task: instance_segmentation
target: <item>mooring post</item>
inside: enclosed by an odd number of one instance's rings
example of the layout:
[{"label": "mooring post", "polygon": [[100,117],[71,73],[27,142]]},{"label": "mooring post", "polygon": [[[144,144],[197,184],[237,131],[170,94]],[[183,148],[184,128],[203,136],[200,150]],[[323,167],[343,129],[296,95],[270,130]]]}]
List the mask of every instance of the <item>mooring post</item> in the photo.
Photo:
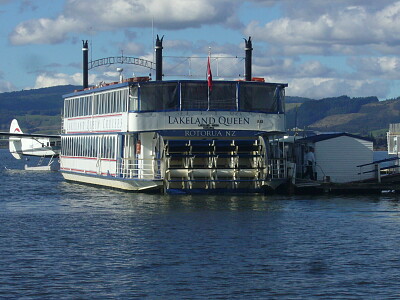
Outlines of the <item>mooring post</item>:
[{"label": "mooring post", "polygon": [[380,167],[378,163],[376,163],[375,166],[375,170],[377,175],[377,179],[378,183],[381,183],[381,172]]}]

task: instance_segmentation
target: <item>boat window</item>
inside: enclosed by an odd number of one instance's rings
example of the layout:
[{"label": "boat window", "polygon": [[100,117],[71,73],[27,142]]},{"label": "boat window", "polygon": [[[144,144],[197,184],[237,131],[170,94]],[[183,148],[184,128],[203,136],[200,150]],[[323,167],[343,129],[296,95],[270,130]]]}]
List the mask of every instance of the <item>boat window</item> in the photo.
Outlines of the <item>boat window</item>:
[{"label": "boat window", "polygon": [[140,111],[149,111],[172,110],[177,110],[179,101],[178,100],[178,83],[175,82],[171,83],[142,84],[140,87]]},{"label": "boat window", "polygon": [[207,82],[182,82],[181,87],[181,110],[208,110],[208,89]]},{"label": "boat window", "polygon": [[278,112],[278,98],[275,93],[276,87],[275,85],[261,85],[242,82],[239,85],[239,86],[240,111],[252,111],[269,112],[271,113]]},{"label": "boat window", "polygon": [[92,113],[92,98],[91,96],[87,96],[85,97],[86,103],[86,113],[84,114],[88,115],[91,115]]},{"label": "boat window", "polygon": [[93,114],[92,96],[80,96],[73,98],[69,99],[65,99],[64,106],[64,117],[69,118],[69,117],[84,116]]},{"label": "boat window", "polygon": [[129,110],[132,111],[137,111],[139,110],[138,93],[138,86],[132,86],[130,90],[129,101]]},{"label": "boat window", "polygon": [[162,111],[185,110],[211,110],[248,111],[270,113],[275,113],[284,112],[284,87],[277,84],[264,84],[252,82],[240,82],[214,81],[210,92],[206,81],[193,81],[185,82],[177,81],[175,82],[152,82],[135,85],[122,89],[105,91],[94,94],[65,99],[64,108],[64,117],[68,118],[80,116],[107,114],[128,111]]},{"label": "boat window", "polygon": [[210,104],[209,106],[210,110],[236,110],[237,108],[236,82],[215,82],[212,87],[212,89],[209,94],[209,98]]},{"label": "boat window", "polygon": [[120,110],[125,112],[128,111],[129,95],[129,89],[124,89],[123,92],[123,100],[121,104],[122,106],[122,110]]},{"label": "boat window", "polygon": [[96,136],[94,142],[94,157],[100,157],[99,150],[99,136]]},{"label": "boat window", "polygon": [[65,100],[64,103],[64,117],[69,117],[69,102],[71,101]]},{"label": "boat window", "polygon": [[278,86],[275,91],[275,98],[277,98],[278,107],[278,111],[282,113],[286,112],[285,111],[285,89],[280,86]]},{"label": "boat window", "polygon": [[109,112],[112,113],[113,113],[118,111],[116,105],[116,94],[119,94],[119,91],[116,91],[109,93]]},{"label": "boat window", "polygon": [[94,114],[100,114],[101,112],[101,107],[100,96],[101,95],[98,94],[94,95]]}]

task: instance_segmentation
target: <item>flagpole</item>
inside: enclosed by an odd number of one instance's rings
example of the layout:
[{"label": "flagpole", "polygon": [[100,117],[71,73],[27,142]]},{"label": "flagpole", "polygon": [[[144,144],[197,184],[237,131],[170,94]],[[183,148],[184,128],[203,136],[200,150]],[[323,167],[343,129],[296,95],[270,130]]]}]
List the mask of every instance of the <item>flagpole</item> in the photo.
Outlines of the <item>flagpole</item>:
[{"label": "flagpole", "polygon": [[208,92],[207,97],[208,97],[207,101],[208,107],[207,109],[209,112],[210,108],[210,89],[212,77],[210,61],[211,57],[211,47],[209,47],[208,59],[207,64],[207,82]]}]

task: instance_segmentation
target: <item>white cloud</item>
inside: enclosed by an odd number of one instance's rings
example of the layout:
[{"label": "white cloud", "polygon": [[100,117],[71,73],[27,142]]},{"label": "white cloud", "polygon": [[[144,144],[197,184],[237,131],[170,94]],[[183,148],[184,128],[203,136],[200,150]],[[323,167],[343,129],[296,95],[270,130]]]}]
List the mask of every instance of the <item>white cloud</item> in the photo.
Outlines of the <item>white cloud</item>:
[{"label": "white cloud", "polygon": [[121,44],[121,49],[123,49],[124,53],[124,54],[133,53],[135,54],[135,56],[142,54],[146,53],[145,52],[144,46],[141,44],[136,43],[132,42],[129,42],[122,45]]},{"label": "white cloud", "polygon": [[[299,54],[315,53],[319,47],[319,53],[327,53],[327,49],[331,49],[330,52],[337,54],[348,50],[349,46],[354,47],[376,45],[389,45],[396,46],[400,44],[400,1],[391,4],[378,10],[369,11],[367,6],[346,6],[341,9],[337,7],[333,10],[322,10],[322,14],[305,17],[302,15],[296,18],[291,15],[277,19],[263,25],[255,21],[249,23],[244,31],[246,35],[252,35],[255,39],[283,47],[293,47],[286,52],[292,53],[295,51]],[[324,5],[325,9],[330,6]],[[341,47],[345,47],[342,51]]]},{"label": "white cloud", "polygon": [[10,92],[15,90],[16,88],[11,82],[3,80],[0,80],[0,93],[6,92]]},{"label": "white cloud", "polygon": [[297,73],[296,68],[296,62],[291,58],[277,58],[265,57],[263,58],[254,58],[253,61],[252,70],[253,76],[272,76],[270,75],[281,77],[291,77],[292,75]]},{"label": "white cloud", "polygon": [[397,57],[362,57],[358,58],[354,57],[349,60],[349,65],[353,66],[357,71],[361,77],[362,76],[365,78],[378,77],[388,79],[395,80],[400,78],[400,59]]},{"label": "white cloud", "polygon": [[299,62],[291,58],[268,58],[258,59],[256,58],[253,62],[253,76],[272,77],[279,78],[286,82],[298,78],[308,78],[310,81],[313,78],[333,78],[338,77],[343,78],[346,74],[338,74],[336,70],[326,66],[318,60],[312,60],[299,63]]},{"label": "white cloud", "polygon": [[53,44],[63,42],[69,32],[73,31],[82,30],[84,27],[83,23],[77,20],[68,18],[63,15],[54,20],[45,18],[34,20],[30,20],[19,24],[10,35],[9,38],[12,44],[16,45],[33,44]]},{"label": "white cloud", "polygon": [[312,77],[327,77],[336,76],[336,75],[334,70],[323,65],[321,62],[317,61],[309,61],[297,67],[297,71],[295,75],[297,78]]},{"label": "white cloud", "polygon": [[[327,1],[313,0],[291,1],[280,1],[282,12],[282,16],[263,24],[260,20],[249,22],[244,31],[244,35],[251,35],[258,45],[265,42],[268,46],[266,55],[273,64],[268,64],[256,59],[256,65],[252,69],[266,75],[269,81],[289,82],[288,94],[313,98],[321,98],[345,94],[351,96],[366,96],[375,95],[381,98],[386,98],[395,87],[390,81],[400,79],[400,60],[396,56],[400,42],[400,1],[387,0],[377,1],[355,0],[345,0]],[[332,61],[342,61],[336,59],[341,56],[347,58],[347,68],[344,63],[337,66],[332,62],[328,62],[330,57],[337,57]],[[263,4],[263,0],[253,0],[254,3]],[[312,57],[314,55],[320,56],[319,61]],[[270,5],[272,0],[265,4]]]},{"label": "white cloud", "polygon": [[[310,0],[303,0],[299,1],[295,0],[288,0],[284,1],[280,0],[275,0],[275,2],[281,4],[282,8],[285,12],[285,14],[295,19],[307,19],[311,20],[319,18],[318,17],[327,13],[334,14],[343,10],[343,9],[350,8],[363,7],[372,13],[378,11],[387,6],[393,4],[394,0],[381,0],[377,1],[373,0],[336,0],[332,1]],[[251,0],[256,2],[260,2],[260,0]],[[269,1],[273,3],[273,0]]]},{"label": "white cloud", "polygon": [[253,76],[257,76],[264,77],[267,82],[275,82],[288,83],[287,95],[294,96],[299,96],[317,99],[342,95],[347,95],[351,97],[372,96],[376,96],[383,99],[389,94],[391,86],[389,81],[385,81],[386,77],[400,78],[400,73],[398,67],[400,60],[396,58],[388,57],[355,59],[351,63],[355,70],[351,71],[338,70],[332,67],[328,67],[318,60],[303,61],[298,61],[291,58],[273,58],[268,57],[261,59],[255,59],[253,66]]},{"label": "white cloud", "polygon": [[82,85],[82,74],[80,73],[76,73],[72,75],[70,75],[62,73],[56,73],[52,74],[48,73],[42,73],[37,76],[34,88],[36,89],[39,88],[55,86],[62,85],[69,85],[67,84],[76,85]]},{"label": "white cloud", "polygon": [[[147,45],[139,42],[142,34],[140,28],[150,27],[153,19],[156,28],[175,30],[172,38],[164,39],[164,55],[206,56],[211,45],[213,55],[244,56],[243,43],[229,44],[224,36],[220,41],[204,41],[205,37],[188,36],[185,41],[176,38],[189,33],[175,29],[197,28],[206,25],[215,25],[216,35],[227,32],[227,36],[237,34],[241,19],[253,18],[242,31],[243,37],[253,37],[253,76],[264,76],[270,81],[289,83],[288,94],[318,98],[347,94],[351,96],[376,95],[384,98],[390,84],[379,80],[397,80],[400,76],[399,61],[396,57],[400,40],[400,1],[386,0],[338,0],[332,1],[310,0],[248,0],[243,2],[227,0],[97,0],[95,6],[91,0],[66,0],[63,11],[51,18],[32,19],[17,25],[9,37],[14,45],[35,44],[52,44],[62,42],[76,34],[118,30],[125,32],[126,43],[112,41],[112,48],[118,46],[127,57],[131,54],[152,60],[154,53],[150,46],[150,38]],[[204,59],[180,60],[171,58],[164,60],[163,72],[167,75],[202,75],[206,66]],[[82,84],[81,74],[42,73],[37,77],[35,87],[51,86],[61,84]],[[213,73],[229,79],[243,73],[243,60],[236,64],[221,61],[212,63]],[[116,80],[115,66],[91,71],[90,84]],[[125,74],[148,75],[149,69],[137,71],[137,66],[124,65]],[[261,11],[251,15],[249,8],[266,11],[272,6],[271,15],[267,14],[265,20]],[[229,27],[237,32],[221,31],[221,26]],[[241,4],[246,12],[245,16],[239,9]],[[336,56],[330,62],[330,56]],[[36,67],[32,72],[39,72]]]},{"label": "white cloud", "polygon": [[178,50],[182,52],[189,51],[190,51],[191,55],[193,52],[194,45],[192,41],[186,40],[173,40],[167,39],[163,41],[163,46],[164,48],[169,50],[170,51]]},{"label": "white cloud", "polygon": [[54,19],[43,18],[30,20],[19,24],[10,35],[10,40],[13,45],[34,44],[52,44],[62,42],[71,32],[86,32],[90,30],[109,30],[134,27],[138,28],[151,27],[153,20],[155,28],[170,29],[179,29],[200,27],[206,24],[224,24],[237,26],[238,22],[235,13],[239,0],[205,0],[201,1],[195,0],[112,0],[98,0],[95,4],[90,0],[68,0],[64,12]]},{"label": "white cloud", "polygon": [[334,78],[298,78],[290,81],[289,86],[286,90],[287,95],[296,96],[300,96],[315,99],[320,99],[329,97],[333,97],[341,95],[346,95],[352,97],[375,96],[379,98],[384,98],[387,94],[389,90],[389,84],[382,81],[366,80],[360,80],[354,79],[354,80]]},{"label": "white cloud", "polygon": [[[40,73],[36,78],[35,84],[33,88],[36,89],[46,87],[56,86],[61,85],[76,85],[81,86],[83,82],[83,78],[82,73],[76,73],[71,75],[63,73]],[[118,81],[119,77],[119,73],[117,72],[116,67],[112,69],[103,69],[99,72],[96,73],[92,72],[89,76],[88,80],[90,85],[96,85],[102,82],[113,82]],[[126,71],[124,71],[124,75],[129,73]]]}]

